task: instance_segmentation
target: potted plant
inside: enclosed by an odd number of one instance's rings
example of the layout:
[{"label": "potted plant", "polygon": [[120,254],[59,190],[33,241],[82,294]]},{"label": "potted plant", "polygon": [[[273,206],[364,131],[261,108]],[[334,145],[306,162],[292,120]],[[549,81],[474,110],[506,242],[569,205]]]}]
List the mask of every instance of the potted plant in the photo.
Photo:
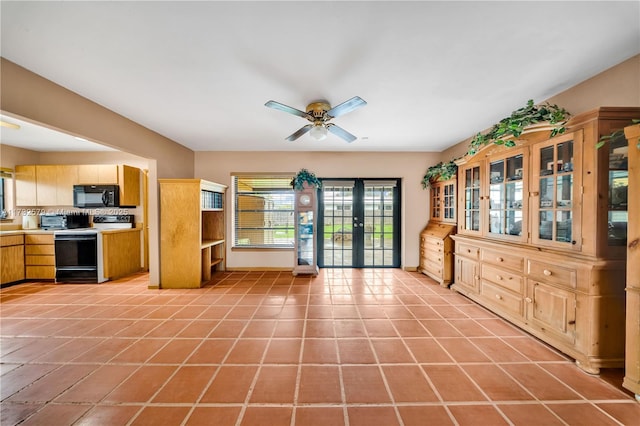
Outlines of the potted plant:
[{"label": "potted plant", "polygon": [[446,163],[441,162],[435,165],[428,168],[423,178],[422,183],[423,189],[429,188],[432,181],[443,181],[448,180],[455,176],[457,172],[457,166],[453,160]]},{"label": "potted plant", "polygon": [[316,176],[313,172],[311,172],[304,168],[302,168],[293,178],[290,183],[294,190],[303,190],[305,186],[313,188],[322,188],[322,183]]},{"label": "potted plant", "polygon": [[534,125],[544,123],[548,124],[551,137],[564,133],[566,129],[565,125],[571,115],[564,108],[546,103],[541,105],[534,105],[533,100],[529,100],[525,106],[512,112],[510,116],[502,119],[497,124],[493,125],[487,133],[479,133],[470,141],[469,155],[475,154],[484,146],[491,143],[508,146],[515,146],[515,141],[509,137],[517,138],[523,134],[527,129]]}]

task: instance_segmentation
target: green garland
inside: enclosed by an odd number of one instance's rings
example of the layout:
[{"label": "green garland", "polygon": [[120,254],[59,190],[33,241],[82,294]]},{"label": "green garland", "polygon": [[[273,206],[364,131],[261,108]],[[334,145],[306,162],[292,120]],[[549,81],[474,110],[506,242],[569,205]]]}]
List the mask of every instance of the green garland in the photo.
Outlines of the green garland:
[{"label": "green garland", "polygon": [[315,188],[322,188],[322,182],[317,178],[315,174],[311,172],[304,168],[302,168],[293,178],[290,183],[294,190],[304,190],[304,183],[307,183],[308,186]]},{"label": "green garland", "polygon": [[547,122],[554,127],[551,131],[551,137],[564,133],[566,129],[565,125],[570,115],[565,109],[557,106],[546,103],[541,105],[534,105],[533,100],[529,100],[525,107],[519,109],[512,112],[510,116],[502,119],[496,124],[485,134],[479,133],[471,140],[468,155],[474,155],[484,146],[492,142],[498,145],[504,145],[510,147],[515,146],[514,140],[504,140],[503,138],[509,136],[519,137],[527,127],[534,124]]},{"label": "green garland", "polygon": [[[624,130],[617,130],[608,135],[603,135],[596,144],[596,148],[598,149],[605,145],[605,143],[624,134]],[[631,119],[632,125],[638,124],[640,123],[640,119]],[[637,147],[640,151],[640,140],[637,145]]]},{"label": "green garland", "polygon": [[456,176],[457,172],[457,166],[453,160],[446,163],[441,162],[435,165],[428,168],[424,176],[422,181],[422,185],[423,189],[430,187],[431,180],[442,181],[448,180]]}]

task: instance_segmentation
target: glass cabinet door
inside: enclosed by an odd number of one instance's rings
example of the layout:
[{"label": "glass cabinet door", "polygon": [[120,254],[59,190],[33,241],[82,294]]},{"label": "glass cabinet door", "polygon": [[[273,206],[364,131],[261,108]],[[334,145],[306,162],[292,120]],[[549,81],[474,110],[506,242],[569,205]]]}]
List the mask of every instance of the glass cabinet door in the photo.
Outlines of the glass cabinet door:
[{"label": "glass cabinet door", "polygon": [[473,234],[481,232],[481,169],[480,165],[469,165],[462,168],[462,172],[458,174],[462,179],[461,185],[460,204],[463,215],[458,223],[460,231]]},{"label": "glass cabinet door", "polygon": [[581,211],[574,206],[582,201],[576,198],[580,195],[581,181],[580,174],[574,172],[574,158],[581,158],[582,132],[576,132],[538,144],[533,147],[533,170],[532,195],[538,199],[533,198],[534,225],[532,229],[532,241],[537,244],[580,249],[580,218],[575,216]]},{"label": "glass cabinet door", "polygon": [[443,186],[443,192],[442,197],[443,207],[442,209],[443,221],[452,222],[456,222],[455,195],[455,191],[456,185],[455,180],[453,182],[445,183]]},{"label": "glass cabinet door", "polygon": [[628,142],[622,133],[621,135],[610,140],[606,146],[608,145],[608,232],[607,238],[608,246],[626,246],[627,240],[627,232],[628,214],[627,210],[628,188]]},{"label": "glass cabinet door", "polygon": [[435,221],[441,221],[441,185],[437,184],[433,184],[430,189],[431,193],[431,219]]},{"label": "glass cabinet door", "polygon": [[493,237],[526,240],[526,225],[523,233],[523,225],[526,221],[527,200],[524,196],[525,180],[523,164],[527,164],[528,160],[522,150],[513,151],[510,156],[497,159],[489,163],[489,189],[488,232]]}]

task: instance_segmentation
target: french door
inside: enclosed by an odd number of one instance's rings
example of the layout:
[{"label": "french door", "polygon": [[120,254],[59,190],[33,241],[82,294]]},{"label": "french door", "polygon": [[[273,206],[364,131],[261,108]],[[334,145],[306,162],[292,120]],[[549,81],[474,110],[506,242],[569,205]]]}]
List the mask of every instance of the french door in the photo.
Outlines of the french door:
[{"label": "french door", "polygon": [[320,244],[318,246],[318,263],[320,267],[343,267],[347,268],[380,267],[400,267],[400,179],[323,179],[323,188],[319,191],[318,204],[318,231]]}]

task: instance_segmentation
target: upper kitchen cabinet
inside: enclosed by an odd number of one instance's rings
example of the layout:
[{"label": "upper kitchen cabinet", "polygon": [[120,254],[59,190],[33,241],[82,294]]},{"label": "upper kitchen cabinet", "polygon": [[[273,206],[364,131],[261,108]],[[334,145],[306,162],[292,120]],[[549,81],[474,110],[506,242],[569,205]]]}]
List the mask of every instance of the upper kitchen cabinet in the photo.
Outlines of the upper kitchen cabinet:
[{"label": "upper kitchen cabinet", "polygon": [[73,185],[80,184],[117,184],[120,189],[120,205],[125,206],[136,206],[140,204],[140,169],[126,165],[106,164],[108,165],[18,165],[15,170],[16,184],[16,206],[73,206]]},{"label": "upper kitchen cabinet", "polygon": [[118,165],[108,164],[103,164],[99,165],[82,165],[78,166],[78,184],[117,184],[120,188],[120,204],[124,206],[136,206],[140,204],[140,169],[130,166],[122,164]]}]

